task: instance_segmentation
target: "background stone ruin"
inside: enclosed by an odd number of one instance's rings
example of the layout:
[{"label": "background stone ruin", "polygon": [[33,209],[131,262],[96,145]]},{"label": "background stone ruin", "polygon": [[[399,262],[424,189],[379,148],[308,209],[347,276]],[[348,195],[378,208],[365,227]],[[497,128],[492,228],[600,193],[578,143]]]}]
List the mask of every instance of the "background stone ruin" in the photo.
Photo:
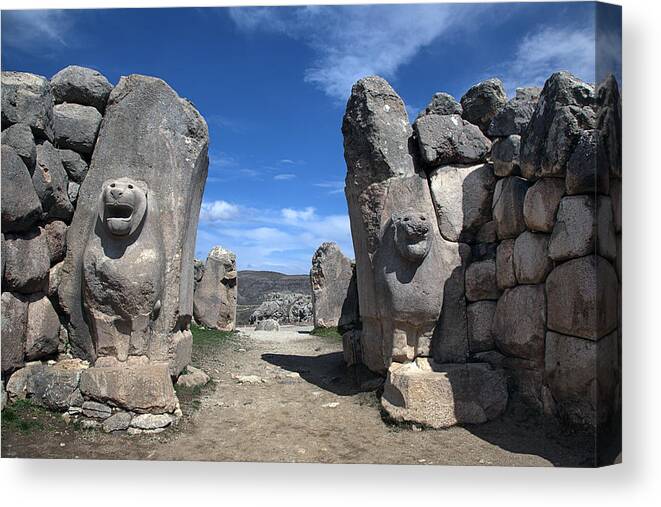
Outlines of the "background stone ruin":
[{"label": "background stone ruin", "polygon": [[215,246],[210,251],[205,263],[195,260],[194,265],[195,286],[194,297],[194,318],[198,324],[206,327],[223,331],[233,331],[236,327],[237,297],[237,282],[236,255],[220,246]]}]

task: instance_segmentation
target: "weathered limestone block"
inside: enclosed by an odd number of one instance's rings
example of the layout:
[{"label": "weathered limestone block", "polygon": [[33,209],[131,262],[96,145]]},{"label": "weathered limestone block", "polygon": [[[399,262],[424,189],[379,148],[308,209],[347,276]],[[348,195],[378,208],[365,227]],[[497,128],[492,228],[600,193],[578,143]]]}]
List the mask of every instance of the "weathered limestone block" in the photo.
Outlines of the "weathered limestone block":
[{"label": "weathered limestone block", "polygon": [[552,261],[548,256],[548,251],[549,235],[530,232],[526,231],[517,238],[514,245],[513,260],[516,279],[521,284],[536,284],[544,282],[546,277],[553,267]]},{"label": "weathered limestone block", "polygon": [[548,332],[546,338],[545,373],[545,382],[548,387],[550,396],[545,399],[545,411],[558,414],[561,418],[576,424],[594,426],[606,422],[613,410],[617,380],[618,356],[617,331],[612,333],[597,341],[586,340],[581,338]]},{"label": "weathered limestone block", "polygon": [[517,283],[513,260],[515,239],[501,241],[497,248],[496,261],[496,275],[497,285],[500,290],[510,288],[516,285]]},{"label": "weathered limestone block", "polygon": [[[80,188],[75,216],[67,234],[67,251],[59,293],[60,303],[69,318],[70,342],[75,355],[93,360],[97,357],[98,329],[88,327],[84,313],[93,307],[109,318],[96,319],[115,338],[127,329],[112,331],[111,321],[125,323],[133,320],[136,328],[148,329],[149,341],[144,345],[151,361],[168,361],[172,343],[179,331],[187,330],[192,317],[193,279],[192,264],[199,211],[208,167],[208,131],[204,120],[189,102],[181,98],[161,79],[137,75],[123,77],[109,96],[102,126],[96,143],[89,170]],[[101,273],[109,275],[108,282],[120,284],[108,293],[106,302],[96,299],[98,304],[83,306],[83,280],[98,281],[87,284],[87,295],[100,297],[104,292]],[[135,278],[148,290],[135,301],[129,301],[129,281]],[[108,241],[116,253],[113,258],[104,255],[101,241]]]},{"label": "weathered limestone block", "polygon": [[472,242],[479,231],[480,227],[491,220],[491,207],[494,189],[496,182],[491,164],[481,164],[472,166],[443,166],[433,170],[429,176],[432,197],[434,204],[441,234],[448,241]]},{"label": "weathered limestone block", "polygon": [[36,160],[36,146],[33,133],[29,126],[23,123],[19,123],[13,125],[2,131],[1,138],[1,144],[10,146],[23,161],[29,171],[32,172],[35,166]]},{"label": "weathered limestone block", "polygon": [[381,402],[384,409],[392,419],[402,422],[412,422],[435,428],[445,428],[460,424],[471,424],[482,423],[496,418],[504,412],[508,398],[506,382],[502,371],[492,369],[487,363],[475,363],[462,365],[433,363],[425,361],[419,367],[416,363],[404,364],[393,363],[389,369]]},{"label": "weathered limestone block", "polygon": [[273,319],[264,319],[257,322],[255,329],[259,331],[279,331],[280,326],[277,320]]},{"label": "weathered limestone block", "polygon": [[312,299],[310,295],[283,291],[285,292],[275,292],[266,294],[263,301],[258,308],[254,310],[249,319],[250,324],[266,319],[272,319],[284,324],[291,324],[312,321]]},{"label": "weathered limestone block", "polygon": [[202,370],[188,365],[185,372],[178,377],[176,384],[181,387],[192,388],[205,385],[210,381],[210,377]]},{"label": "weathered limestone block", "polygon": [[621,178],[622,168],[622,122],[621,99],[617,81],[613,75],[609,75],[598,85],[596,93],[597,111],[597,124],[599,152],[605,154],[611,177]]},{"label": "weathered limestone block", "polygon": [[70,201],[74,206],[76,205],[79,192],[80,188],[80,184],[72,181],[71,180],[68,184],[68,196]]},{"label": "weathered limestone block", "polygon": [[492,300],[497,300],[500,296],[501,292],[497,285],[496,276],[496,264],[495,260],[483,260],[485,261],[474,262],[470,264],[466,270],[466,275],[465,279],[466,287],[466,297],[469,301]]},{"label": "weathered limestone block", "polygon": [[191,330],[185,330],[174,333],[169,342],[168,354],[169,362],[169,370],[171,377],[178,377],[191,361],[192,353],[193,338]]},{"label": "weathered limestone block", "polygon": [[195,288],[202,279],[204,275],[205,265],[204,261],[199,260],[194,258],[193,262],[194,284]]},{"label": "weathered limestone block", "polygon": [[456,114],[461,115],[463,111],[461,104],[450,94],[442,92],[437,92],[432,98],[430,102],[423,111],[421,111],[418,117],[431,114],[444,115],[449,115]]},{"label": "weathered limestone block", "polygon": [[473,124],[478,126],[483,132],[487,132],[492,121],[496,114],[507,103],[507,98],[503,84],[499,79],[493,78],[481,82],[471,87],[462,97],[460,101],[463,108],[463,118]]},{"label": "weathered limestone block", "polygon": [[11,147],[3,144],[1,148],[1,199],[2,229],[3,233],[16,232],[28,231],[42,215],[41,202],[34,189],[29,172],[23,161]]},{"label": "weathered limestone block", "polygon": [[152,363],[144,365],[109,367],[95,367],[82,371],[80,383],[81,394],[98,402],[110,402],[122,408],[140,413],[171,413],[177,408],[177,401],[169,372],[167,363]]},{"label": "weathered limestone block", "polygon": [[543,361],[544,349],[544,339],[546,316],[546,300],[544,292],[544,284],[540,285],[522,285],[506,290],[498,301],[493,320],[493,334],[498,349],[508,355],[539,362]]},{"label": "weathered limestone block", "polygon": [[52,140],[52,117],[53,99],[50,84],[45,77],[22,72],[10,72],[2,71],[2,130],[16,123],[23,123],[29,125],[37,139],[47,139]]},{"label": "weathered limestone block", "polygon": [[3,283],[3,290],[9,290],[28,294],[44,290],[48,282],[48,274],[50,266],[50,256],[45,235],[40,228],[19,236],[11,234],[5,236],[4,247],[5,269]]},{"label": "weathered limestone block", "polygon": [[137,428],[141,430],[155,430],[169,426],[173,421],[172,417],[167,414],[141,414],[136,416],[132,419],[130,424],[132,428]]},{"label": "weathered limestone block", "polygon": [[2,315],[1,324],[1,368],[3,377],[12,371],[22,367],[24,363],[25,338],[28,314],[28,301],[24,296],[6,291],[1,296],[1,310]]},{"label": "weathered limestone block", "polygon": [[324,242],[316,251],[312,259],[312,267],[310,273],[310,279],[312,290],[312,296],[314,323],[314,327],[335,327],[339,324],[347,298],[351,298],[357,305],[357,297],[349,293],[350,288],[355,289],[355,285],[351,286],[354,271],[351,260],[344,255],[336,243]]},{"label": "weathered limestone block", "polygon": [[59,334],[60,322],[57,314],[51,302],[45,295],[35,294],[30,300],[28,307],[28,313],[25,337],[25,357],[29,361],[45,358],[56,353],[58,349],[59,341]]},{"label": "weathered limestone block", "polygon": [[112,413],[111,407],[102,403],[97,402],[93,401],[85,401],[82,405],[82,411],[83,415],[90,418],[101,419],[106,419],[110,417]]},{"label": "weathered limestone block", "polygon": [[610,187],[610,191],[612,207],[613,222],[616,233],[621,233],[622,229],[622,187],[621,180],[615,178],[611,180]]},{"label": "weathered limestone block", "polygon": [[517,88],[515,97],[511,99],[499,109],[489,125],[488,134],[491,137],[501,137],[513,135],[520,135],[527,126],[533,114],[541,92],[541,88],[535,87]]},{"label": "weathered limestone block", "polygon": [[470,353],[472,354],[491,350],[495,348],[492,330],[492,323],[497,303],[493,301],[480,301],[467,305],[467,316],[468,338]]},{"label": "weathered limestone block", "polygon": [[496,176],[502,177],[518,175],[520,171],[519,170],[520,135],[511,135],[509,136],[495,140],[492,145],[491,156],[494,168],[494,172]]},{"label": "weathered limestone block", "polygon": [[41,202],[43,210],[51,218],[58,218],[70,222],[74,209],[68,197],[68,178],[61,161],[58,150],[49,142],[47,141],[37,147],[37,163],[32,176],[32,182]]},{"label": "weathered limestone block", "polygon": [[478,243],[494,243],[498,242],[497,235],[496,221],[490,220],[481,226],[477,234],[476,239]]},{"label": "weathered limestone block", "polygon": [[595,98],[593,87],[583,82],[566,72],[559,72],[554,74],[546,81],[533,115],[527,127],[522,133],[520,163],[522,176],[528,179],[535,179],[546,176],[561,177],[565,175],[566,165],[583,130],[594,128],[595,124],[594,104]]},{"label": "weathered limestone block", "polygon": [[565,185],[563,179],[553,178],[541,178],[530,187],[526,193],[523,209],[524,218],[527,226],[530,230],[541,232],[552,232],[555,222],[557,212],[560,202],[565,192]]},{"label": "weathered limestone block", "polygon": [[117,412],[104,420],[102,427],[103,430],[108,433],[115,431],[122,431],[128,429],[131,422],[132,418],[131,414],[127,412]]},{"label": "weathered limestone block", "polygon": [[63,166],[68,176],[70,182],[81,183],[84,179],[88,170],[88,165],[81,155],[75,151],[67,149],[59,149],[60,158]]},{"label": "weathered limestone block", "polygon": [[599,195],[598,199],[597,216],[597,250],[600,255],[612,261],[615,260],[618,254],[617,250],[616,235],[613,214],[612,198]]},{"label": "weathered limestone block", "polygon": [[529,186],[528,182],[521,178],[512,176],[498,180],[495,187],[493,199],[492,213],[497,226],[498,237],[502,240],[516,237],[525,230],[526,226],[523,211],[524,200]]},{"label": "weathered limestone block", "polygon": [[214,246],[209,253],[205,265],[204,274],[195,288],[193,309],[196,322],[206,327],[227,331],[232,331],[236,328],[237,284],[236,257],[234,253],[219,246]]},{"label": "weathered limestone block", "polygon": [[601,338],[617,328],[617,305],[618,279],[615,270],[608,261],[598,256],[591,255],[563,263],[555,268],[549,275],[546,281],[546,293],[548,304],[548,328],[559,333],[594,340]]},{"label": "weathered limestone block", "polygon": [[102,74],[95,70],[88,68],[72,65],[70,65],[61,70],[51,78],[51,85],[54,102],[58,104],[65,102],[78,104],[95,107],[99,112],[103,113],[105,109],[108,98],[112,89],[112,85]]},{"label": "weathered limestone block", "polygon": [[598,151],[598,134],[595,129],[581,131],[575,147],[567,163],[565,183],[568,195],[583,194],[595,195],[594,193],[609,194],[609,167],[605,153]]},{"label": "weathered limestone block", "polygon": [[442,115],[433,114],[420,117],[416,120],[413,126],[416,132],[420,152],[425,163],[433,167],[447,164],[470,164],[484,161],[491,147],[491,143],[476,126],[463,119],[458,115]]},{"label": "weathered limestone block", "polygon": [[43,230],[47,244],[50,256],[50,261],[51,265],[55,265],[64,259],[66,252],[66,234],[68,226],[63,221],[55,220],[44,225]]},{"label": "weathered limestone block", "polygon": [[53,129],[56,144],[60,147],[66,149],[71,149],[83,154],[88,155],[92,153],[101,122],[102,117],[98,110],[94,107],[71,103],[65,103],[54,106],[53,111]]}]

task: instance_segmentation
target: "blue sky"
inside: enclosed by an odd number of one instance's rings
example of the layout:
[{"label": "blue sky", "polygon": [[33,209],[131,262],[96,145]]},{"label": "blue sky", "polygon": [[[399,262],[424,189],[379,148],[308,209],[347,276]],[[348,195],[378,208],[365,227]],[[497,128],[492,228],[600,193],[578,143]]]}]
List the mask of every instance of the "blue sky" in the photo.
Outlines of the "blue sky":
[{"label": "blue sky", "polygon": [[[436,91],[446,91],[458,98],[474,83],[494,75],[504,80],[510,96],[517,86],[540,85],[555,70],[566,69],[588,81],[594,81],[594,47],[595,6],[590,3],[557,3],[535,4],[512,3],[508,4],[452,4],[170,9],[112,9],[49,11],[3,11],[2,16],[2,69],[34,72],[49,77],[68,64],[98,68],[114,84],[121,75],[137,73],[162,77],[182,96],[189,98],[206,118],[210,133],[210,165],[196,247],[196,256],[203,259],[215,243],[235,251],[240,269],[264,269],[290,273],[308,273],[313,250],[323,241],[336,241],[347,255],[353,256],[343,185],[345,170],[341,131],[342,114],[353,82],[366,75],[377,74],[387,78],[405,101],[410,115],[415,115]],[[616,31],[608,39],[616,49],[621,38]],[[600,58],[612,58],[607,50]]]}]

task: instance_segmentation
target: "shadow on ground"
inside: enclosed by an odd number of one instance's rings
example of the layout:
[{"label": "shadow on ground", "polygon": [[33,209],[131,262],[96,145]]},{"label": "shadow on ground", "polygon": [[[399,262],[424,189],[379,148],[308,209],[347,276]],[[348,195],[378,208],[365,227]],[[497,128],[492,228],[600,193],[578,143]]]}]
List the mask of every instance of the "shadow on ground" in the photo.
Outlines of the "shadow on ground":
[{"label": "shadow on ground", "polygon": [[267,362],[289,371],[298,373],[304,380],[315,385],[320,388],[341,396],[352,396],[362,392],[374,391],[381,386],[383,379],[363,367],[347,367],[344,361],[342,352],[334,352],[315,356],[292,355],[282,354],[263,354],[262,359]]}]

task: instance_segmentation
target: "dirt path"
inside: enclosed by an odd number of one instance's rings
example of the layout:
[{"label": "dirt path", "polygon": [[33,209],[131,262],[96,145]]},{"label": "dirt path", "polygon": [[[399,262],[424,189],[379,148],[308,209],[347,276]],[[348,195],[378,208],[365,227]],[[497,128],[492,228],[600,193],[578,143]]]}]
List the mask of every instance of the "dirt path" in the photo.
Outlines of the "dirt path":
[{"label": "dirt path", "polygon": [[578,444],[584,439],[579,435],[567,435],[554,425],[510,411],[504,418],[478,427],[431,430],[396,426],[383,421],[373,379],[366,371],[360,374],[347,369],[342,361],[341,344],[337,339],[311,336],[307,327],[283,327],[279,333],[259,332],[243,328],[238,335],[220,344],[195,344],[193,362],[212,376],[212,382],[198,392],[180,392],[184,416],[178,427],[157,435],[106,434],[96,430],[85,431],[64,423],[61,416],[41,412],[33,416],[40,420],[36,428],[22,431],[2,425],[2,456],[77,458],[294,462],[437,464],[532,466],[548,465],[583,466],[590,462],[590,452]]}]

